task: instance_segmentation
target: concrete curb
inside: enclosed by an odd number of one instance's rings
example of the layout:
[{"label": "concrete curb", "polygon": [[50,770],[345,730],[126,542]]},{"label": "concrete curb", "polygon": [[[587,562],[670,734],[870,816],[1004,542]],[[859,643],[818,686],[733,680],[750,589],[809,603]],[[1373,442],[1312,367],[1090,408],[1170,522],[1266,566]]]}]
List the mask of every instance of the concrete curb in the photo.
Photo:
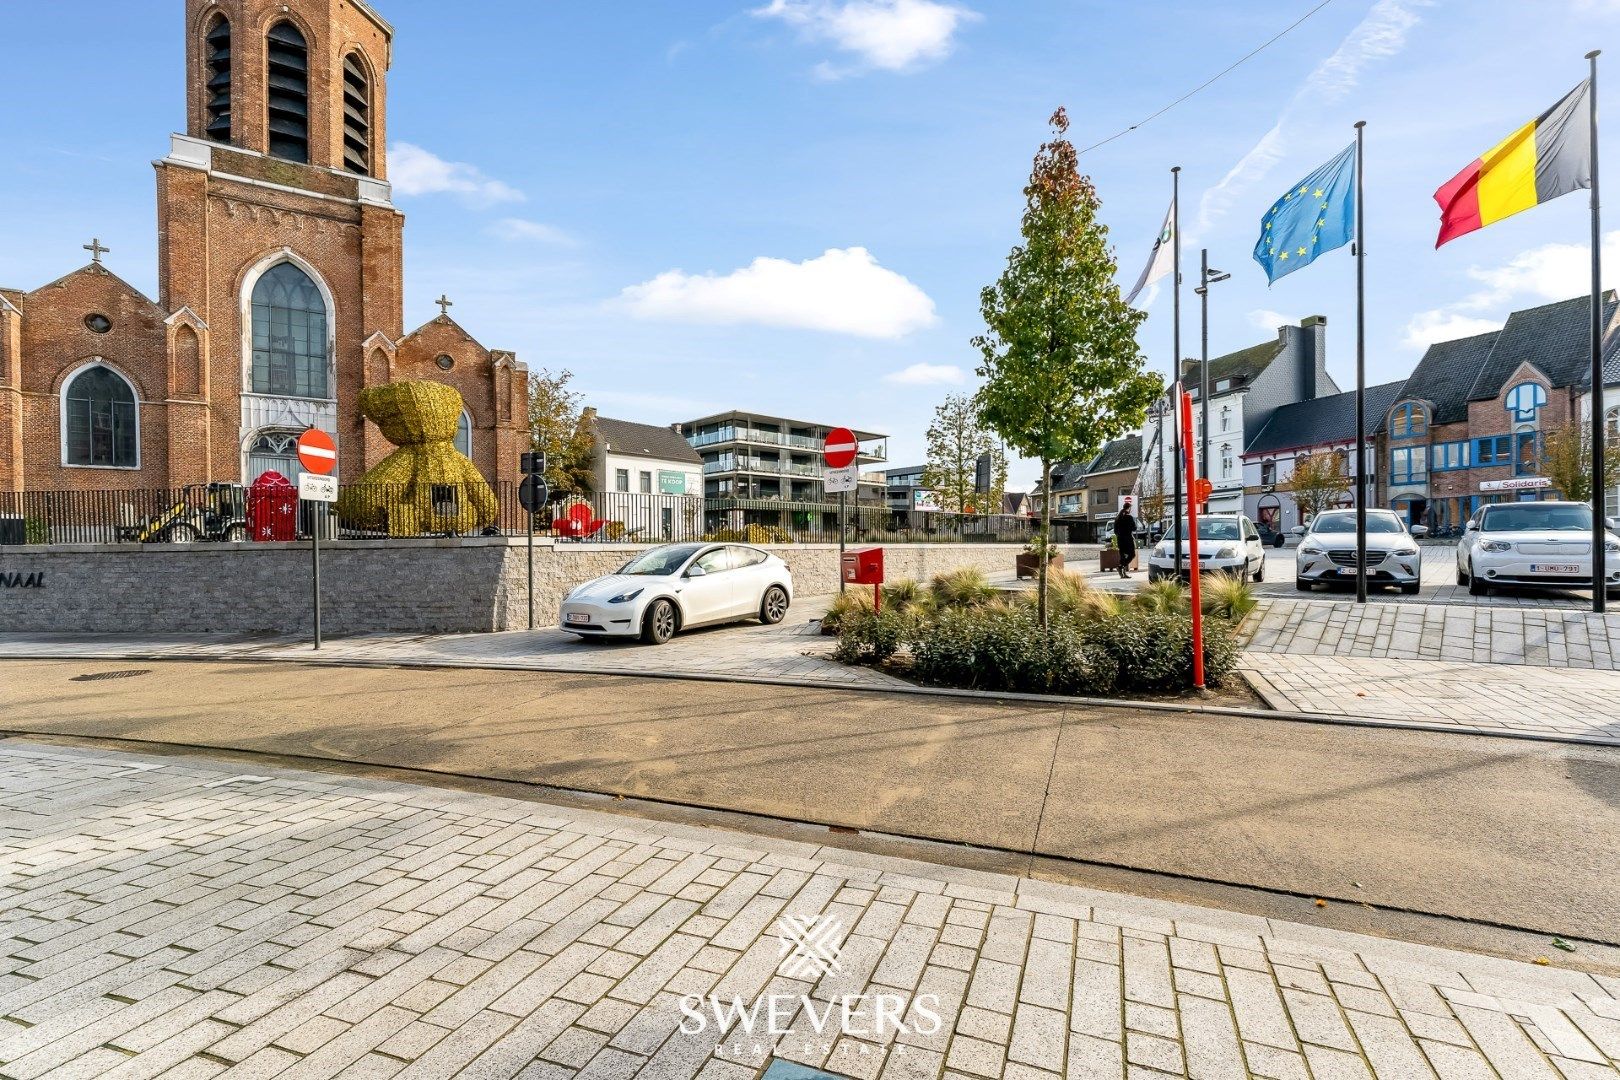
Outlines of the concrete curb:
[{"label": "concrete curb", "polygon": [[[471,669],[714,682],[829,691],[893,694],[927,698],[1099,709],[1134,710],[1276,720],[1284,722],[1419,731],[1430,733],[1579,745],[1620,747],[1620,738],[1499,730],[1380,717],[1353,717],[1275,709],[1259,709],[1174,702],[984,691],[920,686],[897,682],[891,686],[833,683],[814,679],[653,670],[632,672],[586,664],[548,667],[493,661],[460,661],[449,659],[373,659],[341,657],[266,655],[236,655],[229,653],[194,655],[133,650],[112,655],[56,653],[45,655],[0,654],[0,660],[39,660],[91,661],[311,663],[362,668]],[[1256,686],[1257,693],[1270,704],[1271,700]],[[1249,673],[1239,666],[1238,672],[1248,678]]]}]

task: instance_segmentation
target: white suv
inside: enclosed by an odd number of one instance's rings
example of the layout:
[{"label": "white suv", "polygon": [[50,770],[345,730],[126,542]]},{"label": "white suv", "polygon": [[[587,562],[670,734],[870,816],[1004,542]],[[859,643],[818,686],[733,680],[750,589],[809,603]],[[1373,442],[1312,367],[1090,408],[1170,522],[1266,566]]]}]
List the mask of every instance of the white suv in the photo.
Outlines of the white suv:
[{"label": "white suv", "polygon": [[[1246,516],[1239,514],[1210,514],[1198,516],[1199,563],[1202,573],[1223,572],[1251,578],[1255,582],[1263,582],[1265,571],[1265,550],[1258,530]],[[1149,581],[1167,577],[1177,577],[1176,543],[1168,534],[1151,549],[1148,562]],[[1185,579],[1190,576],[1190,550],[1188,522],[1183,517],[1179,531],[1181,555],[1179,577]]]},{"label": "white suv", "polygon": [[[1485,596],[1493,585],[1589,588],[1592,580],[1592,507],[1582,502],[1540,501],[1493,504],[1480,508],[1467,523],[1456,553],[1458,585],[1468,585],[1471,595]],[[1606,596],[1620,599],[1620,540],[1605,528]]]}]

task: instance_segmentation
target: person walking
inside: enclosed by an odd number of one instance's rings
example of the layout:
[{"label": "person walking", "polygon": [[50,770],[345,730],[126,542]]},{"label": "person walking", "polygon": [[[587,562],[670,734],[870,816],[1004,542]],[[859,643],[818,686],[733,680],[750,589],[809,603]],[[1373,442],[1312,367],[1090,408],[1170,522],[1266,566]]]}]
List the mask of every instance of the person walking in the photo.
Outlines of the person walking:
[{"label": "person walking", "polygon": [[1124,500],[1121,510],[1114,520],[1114,533],[1120,558],[1119,567],[1119,576],[1127,579],[1130,575],[1130,568],[1136,557],[1136,542],[1135,533],[1137,524],[1132,512],[1132,501],[1128,497]]}]

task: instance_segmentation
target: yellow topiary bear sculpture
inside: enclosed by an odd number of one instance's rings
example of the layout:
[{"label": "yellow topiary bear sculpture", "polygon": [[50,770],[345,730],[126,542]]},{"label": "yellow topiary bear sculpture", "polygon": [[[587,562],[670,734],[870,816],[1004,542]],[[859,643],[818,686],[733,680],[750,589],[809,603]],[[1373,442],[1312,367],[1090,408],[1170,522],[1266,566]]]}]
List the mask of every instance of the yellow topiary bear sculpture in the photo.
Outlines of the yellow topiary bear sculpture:
[{"label": "yellow topiary bear sculpture", "polygon": [[498,519],[498,504],[494,494],[472,462],[453,446],[464,401],[454,388],[437,382],[415,380],[396,382],[362,390],[359,396],[360,413],[377,424],[384,436],[398,447],[339,497],[338,512],[348,527],[388,532],[390,536],[474,533]]}]

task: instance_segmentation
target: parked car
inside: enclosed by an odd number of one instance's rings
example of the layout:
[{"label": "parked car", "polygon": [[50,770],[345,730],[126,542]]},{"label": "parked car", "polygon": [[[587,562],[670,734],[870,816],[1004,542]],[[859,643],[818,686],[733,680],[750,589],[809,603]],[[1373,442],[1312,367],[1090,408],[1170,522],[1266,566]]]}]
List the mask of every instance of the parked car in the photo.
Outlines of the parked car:
[{"label": "parked car", "polygon": [[1282,530],[1272,523],[1263,521],[1256,524],[1260,534],[1263,545],[1275,548],[1285,547],[1286,535]]},{"label": "parked car", "polygon": [[757,618],[766,625],[781,623],[792,600],[792,578],[788,566],[777,556],[750,545],[686,543],[657,547],[634,556],[615,573],[583,583],[572,590],[561,604],[558,628],[586,639],[639,636],[648,643],[663,644],[684,628]]},{"label": "parked car", "polygon": [[[1265,551],[1258,530],[1246,516],[1239,514],[1211,514],[1198,516],[1199,561],[1201,572],[1222,572],[1250,577],[1257,582],[1264,581]],[[1150,581],[1177,576],[1175,540],[1167,536],[1153,547],[1148,560]],[[1190,530],[1185,517],[1176,531],[1181,547],[1181,578],[1190,577]]]},{"label": "parked car", "polygon": [[[1589,588],[1592,580],[1592,508],[1583,502],[1541,501],[1494,504],[1481,507],[1467,522],[1456,550],[1457,585],[1468,585],[1471,595],[1485,596],[1493,586],[1504,585],[1568,588]],[[1613,522],[1605,521],[1605,550],[1608,557],[1605,586],[1607,598],[1620,598],[1620,541],[1611,530]]]},{"label": "parked car", "polygon": [[[1356,537],[1356,510],[1335,510],[1318,514],[1303,535],[1296,553],[1296,589],[1310,592],[1316,584],[1353,583],[1356,575],[1357,542]],[[1421,582],[1421,550],[1416,540],[1428,532],[1424,526],[1409,527],[1391,510],[1367,508],[1366,513],[1366,577],[1369,585],[1396,586],[1406,595],[1418,594]]]}]

